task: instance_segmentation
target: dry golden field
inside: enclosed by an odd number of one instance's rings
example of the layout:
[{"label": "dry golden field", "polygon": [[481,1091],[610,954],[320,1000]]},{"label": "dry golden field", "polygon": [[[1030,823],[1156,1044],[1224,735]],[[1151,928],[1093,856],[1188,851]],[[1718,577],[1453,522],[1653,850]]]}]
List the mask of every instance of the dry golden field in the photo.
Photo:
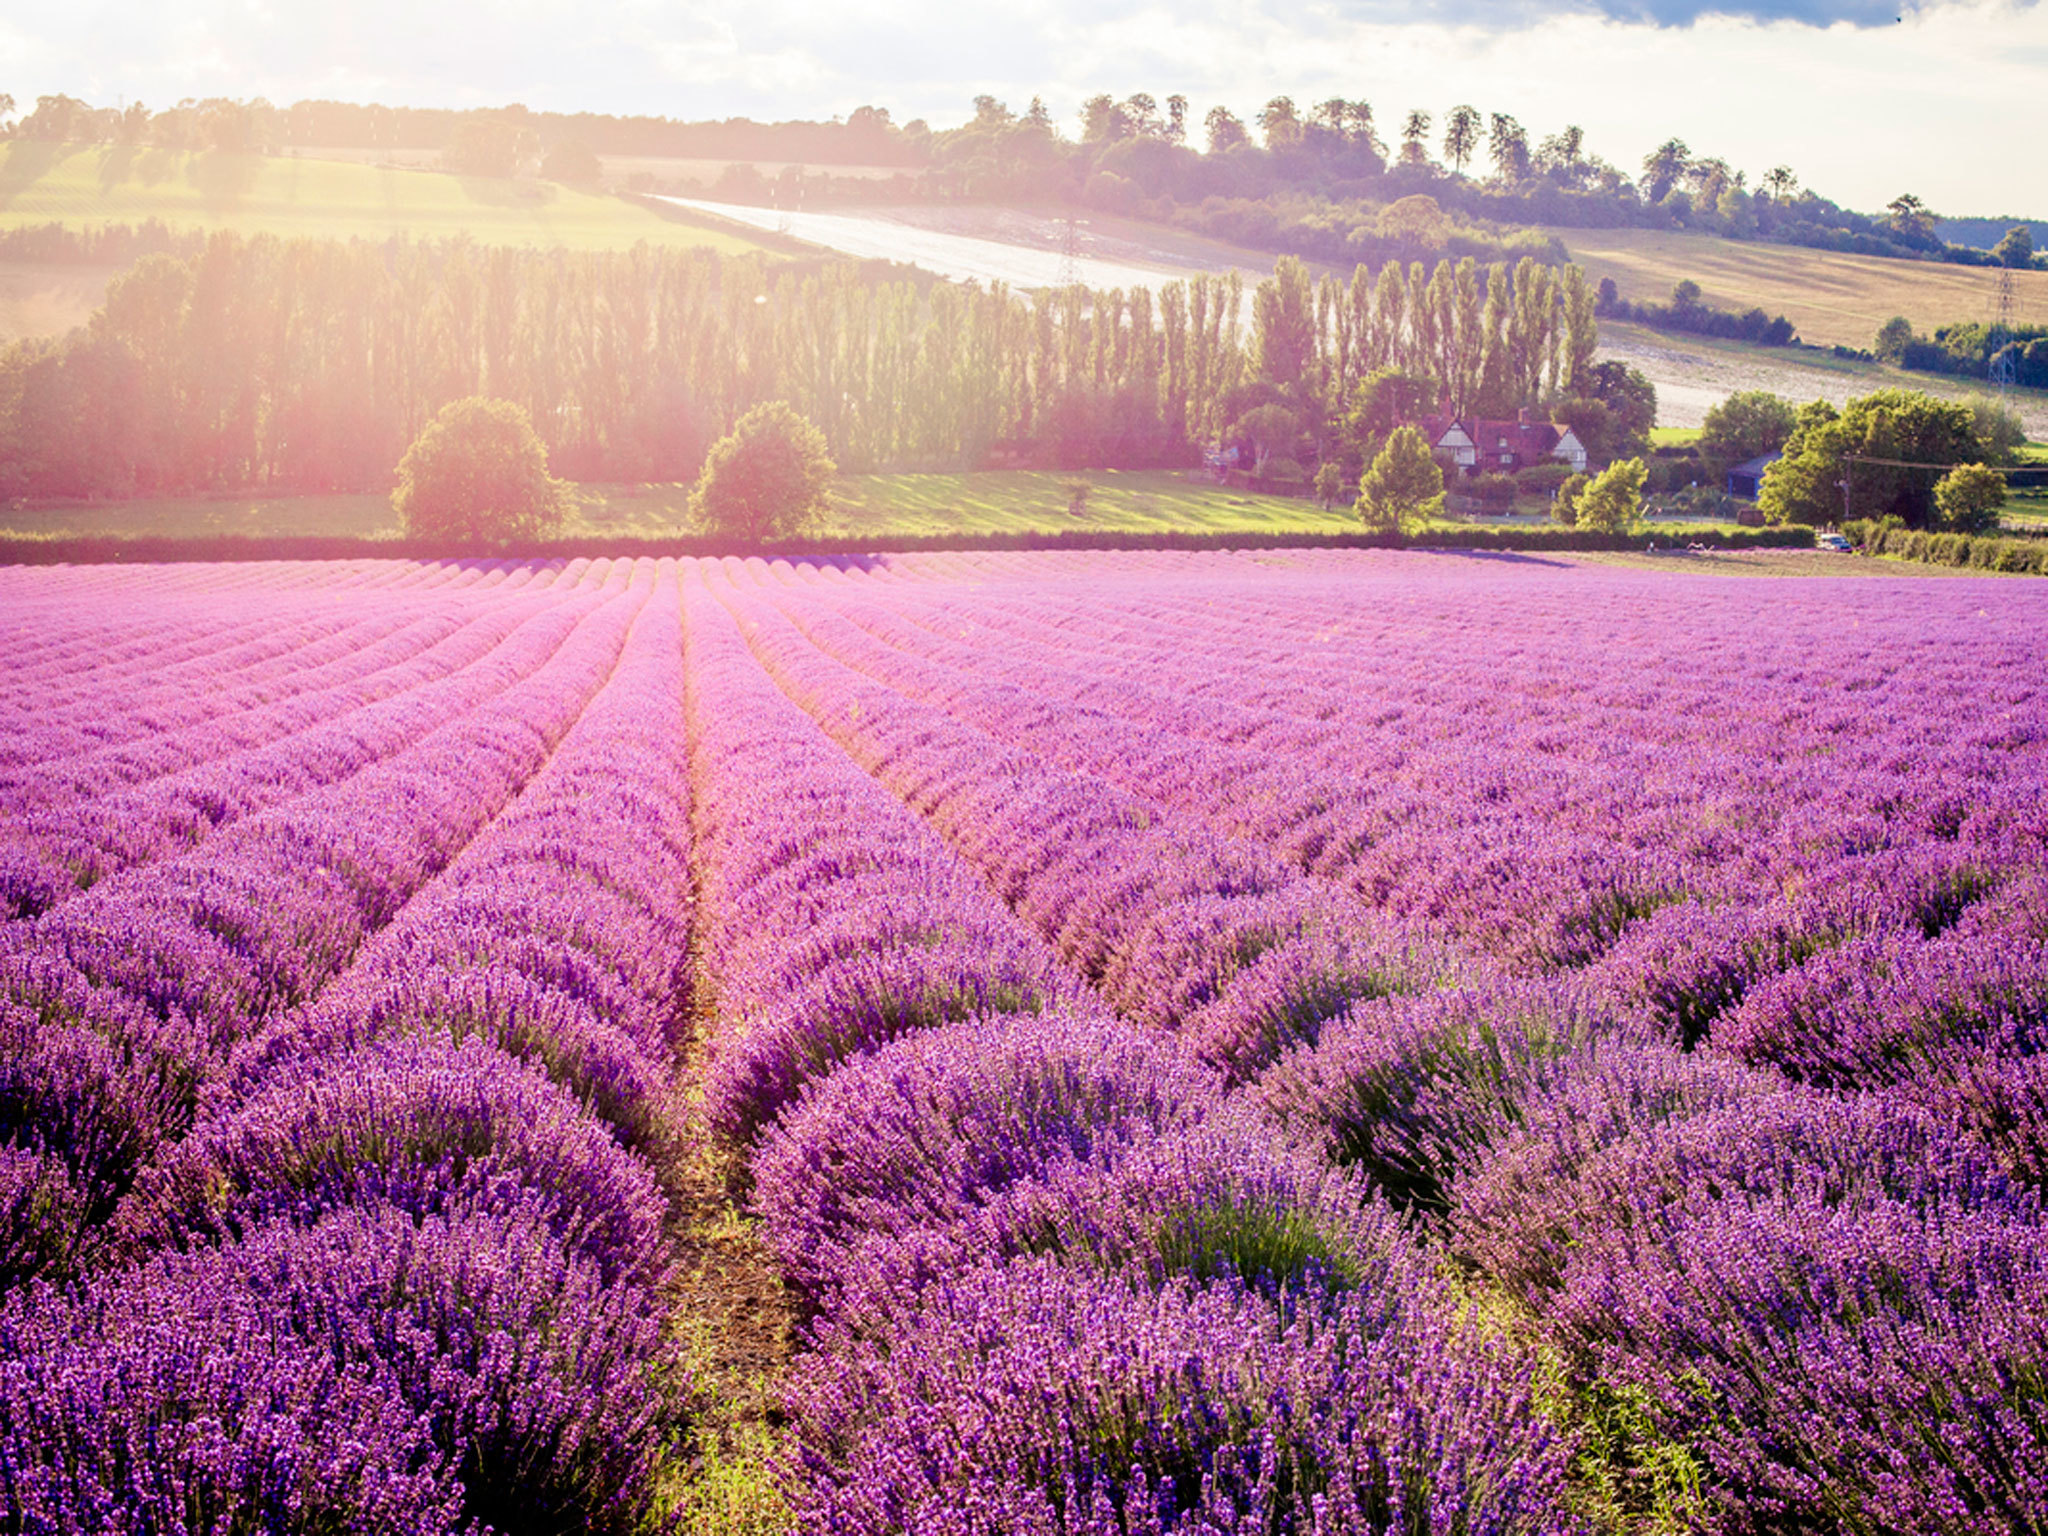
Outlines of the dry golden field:
[{"label": "dry golden field", "polygon": [[[1809,345],[1869,348],[1878,328],[1894,315],[1903,315],[1924,333],[1946,323],[1994,318],[2000,277],[1998,270],[1834,253],[1803,248],[1662,231],[1552,229],[1594,280],[1612,275],[1624,299],[1663,301],[1681,279],[1699,283],[1704,303],[1739,312],[1758,305],[1773,315],[1784,313]],[[2013,272],[2016,320],[2048,325],[2048,271]]]}]

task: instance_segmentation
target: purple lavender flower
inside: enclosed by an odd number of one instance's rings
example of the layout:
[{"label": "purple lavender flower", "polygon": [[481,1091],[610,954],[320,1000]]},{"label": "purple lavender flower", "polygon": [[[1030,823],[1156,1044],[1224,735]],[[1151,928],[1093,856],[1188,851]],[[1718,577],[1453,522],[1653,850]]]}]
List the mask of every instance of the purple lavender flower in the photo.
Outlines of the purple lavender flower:
[{"label": "purple lavender flower", "polygon": [[754,1203],[765,1219],[768,1238],[791,1278],[811,1292],[840,1277],[850,1249],[861,1242],[961,1224],[1019,1181],[1034,1180],[1069,1162],[1100,1168],[1167,1131],[1199,1119],[1218,1102],[1217,1085],[1171,1046],[1095,1014],[1058,1013],[965,1021],[909,1035],[847,1062],[819,1081],[766,1134],[753,1158]]},{"label": "purple lavender flower", "polygon": [[421,1215],[502,1207],[504,1200],[544,1197],[558,1234],[615,1280],[658,1275],[663,1264],[665,1206],[652,1172],[569,1094],[517,1060],[473,1037],[457,1045],[432,1037],[388,1041],[340,1056],[313,1059],[301,1073],[280,1077],[233,1112],[199,1125],[164,1156],[124,1202],[118,1222],[128,1243],[145,1247],[231,1237],[277,1217],[308,1225],[344,1207],[385,1200]]},{"label": "purple lavender flower", "polygon": [[1405,1296],[1398,1322],[1380,1322],[1380,1302],[1355,1298],[1284,1312],[1237,1286],[1144,1288],[1042,1259],[977,1268],[924,1292],[917,1329],[878,1346],[826,1330],[819,1349],[798,1364],[786,1394],[797,1421],[788,1488],[803,1528],[876,1533],[1243,1533],[1319,1529],[1371,1532],[1545,1532],[1569,1528],[1559,1501],[1567,1448],[1530,1406],[1530,1360],[1442,1319],[1426,1296]]}]

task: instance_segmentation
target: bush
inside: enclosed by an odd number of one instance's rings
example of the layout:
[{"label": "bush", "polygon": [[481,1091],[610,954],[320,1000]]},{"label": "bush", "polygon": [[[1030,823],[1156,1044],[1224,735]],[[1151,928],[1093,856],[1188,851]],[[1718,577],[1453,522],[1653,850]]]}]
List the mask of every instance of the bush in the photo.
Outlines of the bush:
[{"label": "bush", "polygon": [[1574,470],[1561,460],[1526,467],[1514,475],[1514,484],[1522,494],[1550,496],[1574,477]]},{"label": "bush", "polygon": [[1593,480],[1578,497],[1575,508],[1577,526],[1587,529],[1618,533],[1631,531],[1639,520],[1641,496],[1648,470],[1640,459],[1629,459],[1615,463]]},{"label": "bush", "polygon": [[1517,490],[1516,479],[1504,474],[1488,473],[1474,478],[1465,485],[1465,493],[1485,506],[1495,510],[1504,510],[1512,506]]},{"label": "bush", "polygon": [[478,396],[451,402],[420,433],[401,460],[392,504],[403,520],[407,537],[500,546],[556,536],[573,499],[568,484],[549,475],[546,449],[538,437],[524,408],[513,402]]},{"label": "bush", "polygon": [[784,402],[772,401],[755,406],[741,417],[730,434],[713,446],[691,498],[692,511],[709,531],[755,540],[793,536],[826,510],[828,489],[836,470],[821,431]]},{"label": "bush", "polygon": [[1577,501],[1591,481],[1590,477],[1581,472],[1570,476],[1560,485],[1552,502],[1551,514],[1552,520],[1566,527],[1576,526],[1577,518]]}]

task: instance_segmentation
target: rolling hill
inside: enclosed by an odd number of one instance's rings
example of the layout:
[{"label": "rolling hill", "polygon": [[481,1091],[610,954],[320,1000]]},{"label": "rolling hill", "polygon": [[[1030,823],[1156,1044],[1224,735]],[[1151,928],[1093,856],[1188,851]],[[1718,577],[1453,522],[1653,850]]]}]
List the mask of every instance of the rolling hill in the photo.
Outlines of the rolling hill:
[{"label": "rolling hill", "polygon": [[167,225],[322,238],[469,237],[481,243],[620,250],[638,243],[703,246],[731,255],[767,248],[743,232],[693,217],[684,211],[658,212],[640,203],[533,180],[471,177],[361,163],[219,152],[188,154],[159,149],[14,140],[0,146],[0,229],[59,222],[78,228],[159,220]]},{"label": "rolling hill", "polygon": [[[1868,348],[1878,328],[1893,315],[1902,315],[1925,333],[1947,323],[1994,318],[2000,275],[1997,269],[1908,261],[1664,231],[1551,229],[1592,278],[1613,277],[1624,299],[1665,301],[1679,280],[1698,282],[1705,304],[1740,311],[1756,306],[1788,317],[1808,345]],[[2048,324],[2048,271],[2014,271],[2015,321]]]}]

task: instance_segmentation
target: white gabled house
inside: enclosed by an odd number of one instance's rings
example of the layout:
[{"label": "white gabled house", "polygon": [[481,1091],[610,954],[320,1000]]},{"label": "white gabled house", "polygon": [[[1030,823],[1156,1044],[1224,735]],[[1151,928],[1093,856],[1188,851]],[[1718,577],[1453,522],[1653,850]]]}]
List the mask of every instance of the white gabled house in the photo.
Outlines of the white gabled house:
[{"label": "white gabled house", "polygon": [[1468,474],[1509,473],[1548,461],[1563,462],[1575,472],[1584,472],[1588,461],[1586,451],[1571,429],[1532,420],[1532,413],[1524,409],[1517,420],[1511,421],[1442,415],[1425,423],[1424,430],[1438,459]]}]

